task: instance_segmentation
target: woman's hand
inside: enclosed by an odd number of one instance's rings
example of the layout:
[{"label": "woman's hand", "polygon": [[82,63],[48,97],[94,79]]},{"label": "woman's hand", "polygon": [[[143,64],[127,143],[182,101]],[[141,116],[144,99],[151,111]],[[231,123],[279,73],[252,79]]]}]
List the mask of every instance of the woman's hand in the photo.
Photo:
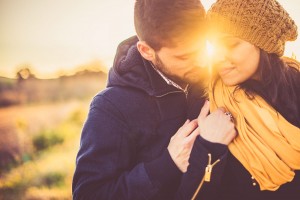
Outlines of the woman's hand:
[{"label": "woman's hand", "polygon": [[210,142],[223,144],[227,145],[236,137],[237,133],[231,118],[230,116],[225,114],[225,109],[223,108],[219,108],[215,111],[208,115],[209,111],[209,101],[206,101],[204,105],[201,110],[200,114],[198,117],[198,124],[200,131],[200,133],[201,137]]}]

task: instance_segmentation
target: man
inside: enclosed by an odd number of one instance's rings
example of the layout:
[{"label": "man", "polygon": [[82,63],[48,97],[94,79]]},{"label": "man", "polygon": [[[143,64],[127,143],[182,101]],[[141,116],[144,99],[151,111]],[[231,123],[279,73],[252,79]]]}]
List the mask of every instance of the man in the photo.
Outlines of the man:
[{"label": "man", "polygon": [[[81,144],[77,159],[77,164],[73,182],[73,199],[101,199],[153,199],[157,200],[178,199],[190,199],[195,191],[203,176],[208,160],[208,153],[211,153],[214,161],[226,152],[226,145],[232,140],[235,135],[234,127],[228,116],[220,109],[209,115],[209,102],[205,103],[197,120],[186,120],[197,118],[201,107],[205,101],[204,94],[204,68],[200,68],[205,64],[202,58],[205,45],[204,30],[205,11],[199,0],[137,0],[135,4],[135,25],[137,36],[130,38],[119,45],[113,67],[110,71],[107,88],[96,96],[91,104],[89,115],[82,132]],[[209,151],[211,143],[219,143],[213,152]]]}]

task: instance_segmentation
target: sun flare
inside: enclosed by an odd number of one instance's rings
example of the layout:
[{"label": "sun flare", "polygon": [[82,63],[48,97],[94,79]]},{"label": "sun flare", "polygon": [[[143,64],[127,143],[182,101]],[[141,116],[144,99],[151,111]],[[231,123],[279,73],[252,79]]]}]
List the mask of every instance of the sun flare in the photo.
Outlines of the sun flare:
[{"label": "sun flare", "polygon": [[207,39],[206,44],[206,50],[207,56],[212,57],[215,51],[215,48]]}]

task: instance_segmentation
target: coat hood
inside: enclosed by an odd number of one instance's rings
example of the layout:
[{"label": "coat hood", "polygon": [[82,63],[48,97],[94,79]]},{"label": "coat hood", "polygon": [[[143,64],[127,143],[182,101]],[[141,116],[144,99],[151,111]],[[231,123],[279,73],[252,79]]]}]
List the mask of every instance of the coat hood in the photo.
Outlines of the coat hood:
[{"label": "coat hood", "polygon": [[135,36],[134,36],[124,41],[118,46],[116,55],[114,61],[113,67],[110,69],[109,74],[107,87],[118,86],[129,87],[144,91],[151,96],[159,96],[169,92],[176,91],[181,91],[173,86],[167,84],[159,74],[154,70],[149,61],[145,60],[140,54],[136,45],[139,39]]}]

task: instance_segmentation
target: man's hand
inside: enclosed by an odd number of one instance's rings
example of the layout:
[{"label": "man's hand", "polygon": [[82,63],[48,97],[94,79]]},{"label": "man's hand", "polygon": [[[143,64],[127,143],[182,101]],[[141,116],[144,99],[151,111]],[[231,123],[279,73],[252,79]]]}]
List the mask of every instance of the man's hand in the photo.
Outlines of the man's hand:
[{"label": "man's hand", "polygon": [[171,157],[177,166],[182,172],[186,172],[189,164],[189,159],[190,155],[195,139],[199,134],[199,131],[197,127],[197,120],[192,120],[194,121],[187,120],[183,126],[179,129],[173,137],[172,137],[168,146],[168,150],[170,154]]},{"label": "man's hand", "polygon": [[206,140],[210,142],[217,143],[219,143],[227,145],[236,137],[237,133],[235,129],[234,124],[231,120],[230,116],[224,114],[225,110],[224,108],[219,108],[215,111],[212,113],[208,115],[209,111],[209,101],[206,101],[204,105],[201,110],[200,114],[198,117],[198,124],[200,131],[200,135]]}]

